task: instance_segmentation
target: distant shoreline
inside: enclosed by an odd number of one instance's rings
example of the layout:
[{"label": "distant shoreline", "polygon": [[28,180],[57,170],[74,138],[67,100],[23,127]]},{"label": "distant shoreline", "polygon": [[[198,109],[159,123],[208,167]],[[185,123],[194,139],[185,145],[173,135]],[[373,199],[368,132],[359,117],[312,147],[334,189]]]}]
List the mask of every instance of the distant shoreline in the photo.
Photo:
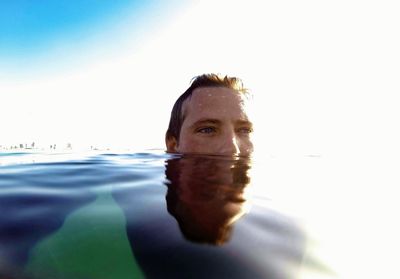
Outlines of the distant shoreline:
[{"label": "distant shoreline", "polygon": [[158,147],[125,147],[121,146],[109,147],[98,147],[93,145],[89,146],[79,145],[75,146],[69,145],[71,146],[64,146],[60,145],[60,148],[56,143],[55,145],[37,146],[34,147],[14,145],[0,145],[0,152],[44,152],[42,151],[49,152],[73,152],[78,151],[82,152],[91,151],[116,151],[133,152],[147,150],[164,150],[164,148]]}]

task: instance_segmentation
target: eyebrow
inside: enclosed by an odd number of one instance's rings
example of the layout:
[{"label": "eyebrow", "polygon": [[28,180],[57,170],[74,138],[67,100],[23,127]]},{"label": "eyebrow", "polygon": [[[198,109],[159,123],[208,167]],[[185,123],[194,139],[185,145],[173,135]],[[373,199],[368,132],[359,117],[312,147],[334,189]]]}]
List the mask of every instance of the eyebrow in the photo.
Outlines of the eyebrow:
[{"label": "eyebrow", "polygon": [[[197,121],[190,125],[190,127],[195,127],[197,126],[210,124],[219,125],[223,122],[217,119],[207,118],[205,119],[201,119]],[[234,123],[237,125],[248,125],[252,127],[253,126],[252,122],[251,122],[247,120],[238,120]]]},{"label": "eyebrow", "polygon": [[191,127],[195,127],[200,125],[211,124],[217,125],[221,124],[221,121],[217,119],[212,119],[209,118],[205,119],[201,119],[195,122],[191,125],[189,126]]},{"label": "eyebrow", "polygon": [[250,125],[252,128],[253,124],[251,121],[245,120],[239,120],[235,122],[237,123],[235,124],[240,125]]}]

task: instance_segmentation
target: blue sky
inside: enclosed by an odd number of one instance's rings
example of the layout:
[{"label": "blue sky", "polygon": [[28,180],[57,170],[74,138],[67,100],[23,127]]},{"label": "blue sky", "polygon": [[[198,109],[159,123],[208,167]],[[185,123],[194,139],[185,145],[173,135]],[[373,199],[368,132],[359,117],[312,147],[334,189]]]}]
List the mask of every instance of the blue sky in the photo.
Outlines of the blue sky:
[{"label": "blue sky", "polygon": [[25,0],[16,0],[14,1],[4,1],[0,2],[0,29],[1,35],[0,39],[2,52],[7,51],[16,52],[20,54],[31,51],[37,47],[45,47],[47,42],[66,36],[73,36],[73,33],[87,33],[100,31],[102,26],[105,26],[113,21],[124,20],[117,17],[123,17],[135,15],[139,16],[148,11],[157,0],[147,1],[117,0],[111,1],[84,0],[80,1],[52,0],[33,1]]},{"label": "blue sky", "polygon": [[48,41],[64,35],[65,33],[76,32],[89,29],[92,25],[108,19],[113,15],[120,13],[125,9],[138,8],[143,5],[135,1],[124,0],[108,1],[97,1],[93,0],[75,1],[61,1],[47,0],[39,1],[18,0],[14,1],[1,1],[0,16],[1,41],[3,49],[12,49],[23,52],[28,51],[33,47],[44,44]]},{"label": "blue sky", "polygon": [[182,5],[175,1],[168,1],[168,6],[165,1],[155,0],[144,1],[128,0],[101,1],[91,0],[74,1],[58,0],[46,0],[40,1],[17,0],[13,1],[0,1],[0,61],[0,66],[14,68],[22,72],[26,66],[39,67],[46,64],[46,59],[52,60],[52,54],[57,51],[60,47],[70,55],[77,57],[84,56],[86,50],[96,43],[97,49],[106,48],[110,45],[122,42],[129,36],[136,36],[136,40],[140,42],[141,34],[145,33],[144,29],[148,28],[150,32],[152,26],[159,24],[152,21],[160,21]]}]

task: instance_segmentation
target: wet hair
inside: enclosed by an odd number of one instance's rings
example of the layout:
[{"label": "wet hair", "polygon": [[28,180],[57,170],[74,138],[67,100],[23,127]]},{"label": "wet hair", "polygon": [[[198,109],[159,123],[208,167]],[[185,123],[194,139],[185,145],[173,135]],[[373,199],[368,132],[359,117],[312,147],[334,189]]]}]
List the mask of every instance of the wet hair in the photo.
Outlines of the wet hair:
[{"label": "wet hair", "polygon": [[197,76],[193,78],[190,86],[176,101],[174,105],[172,110],[168,128],[166,134],[166,140],[168,139],[175,138],[178,143],[182,125],[185,117],[183,113],[183,106],[185,101],[191,97],[195,89],[199,88],[208,87],[223,87],[235,90],[236,92],[247,95],[249,94],[248,89],[244,88],[242,80],[236,77],[222,76],[218,74],[202,74],[204,75]]}]

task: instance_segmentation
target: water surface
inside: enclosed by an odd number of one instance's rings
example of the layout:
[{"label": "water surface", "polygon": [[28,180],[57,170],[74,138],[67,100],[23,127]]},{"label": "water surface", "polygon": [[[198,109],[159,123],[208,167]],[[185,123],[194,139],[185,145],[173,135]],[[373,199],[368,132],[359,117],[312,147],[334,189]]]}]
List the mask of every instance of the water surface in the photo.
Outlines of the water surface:
[{"label": "water surface", "polygon": [[174,156],[166,154],[159,149],[140,153],[50,153],[38,152],[0,153],[0,275],[17,278],[297,278],[304,268],[324,269],[306,256],[308,239],[304,230],[297,220],[271,206],[269,196],[258,192],[251,175],[255,163],[246,158],[226,158],[215,156]]}]

